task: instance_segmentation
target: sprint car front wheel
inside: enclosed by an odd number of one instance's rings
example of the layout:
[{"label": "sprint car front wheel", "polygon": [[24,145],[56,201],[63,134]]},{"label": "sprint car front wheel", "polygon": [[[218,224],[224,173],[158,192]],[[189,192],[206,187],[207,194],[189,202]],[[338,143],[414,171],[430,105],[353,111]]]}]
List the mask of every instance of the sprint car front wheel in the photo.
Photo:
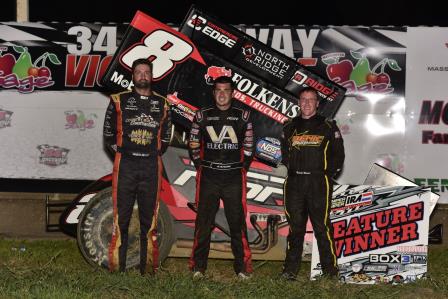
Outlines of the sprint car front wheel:
[{"label": "sprint car front wheel", "polygon": [[[83,210],[79,218],[77,229],[77,240],[78,246],[83,256],[89,264],[95,267],[100,266],[108,269],[109,263],[108,259],[109,243],[111,239],[113,218],[112,189],[113,188],[109,187],[97,193],[88,203]],[[157,241],[159,248],[159,263],[163,262],[168,255],[174,242],[173,221],[168,209],[162,200],[160,202],[159,207],[157,227]],[[129,228],[129,241],[126,268],[136,268],[139,264],[139,250],[140,246],[139,242],[140,228],[138,216],[137,204],[135,204],[133,213]]]}]

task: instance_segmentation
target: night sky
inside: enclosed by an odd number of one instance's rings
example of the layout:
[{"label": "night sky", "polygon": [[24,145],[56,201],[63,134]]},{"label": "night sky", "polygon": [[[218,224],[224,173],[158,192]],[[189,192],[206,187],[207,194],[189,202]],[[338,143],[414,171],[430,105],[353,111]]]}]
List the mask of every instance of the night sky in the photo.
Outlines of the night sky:
[{"label": "night sky", "polygon": [[[448,17],[442,1],[430,1],[408,4],[413,1],[394,0],[346,1],[315,1],[293,0],[286,1],[282,0],[236,1],[221,1],[217,0],[203,1],[184,1],[154,0],[150,1],[124,0],[120,1],[84,0],[72,1],[73,5],[69,5],[70,1],[30,0],[30,21],[117,22],[129,22],[137,10],[141,10],[165,23],[177,24],[181,23],[191,4],[195,3],[204,10],[216,16],[224,22],[231,24],[279,24],[302,25],[370,25],[448,26]],[[15,0],[2,0],[2,7],[0,11],[0,21],[15,21]]]}]

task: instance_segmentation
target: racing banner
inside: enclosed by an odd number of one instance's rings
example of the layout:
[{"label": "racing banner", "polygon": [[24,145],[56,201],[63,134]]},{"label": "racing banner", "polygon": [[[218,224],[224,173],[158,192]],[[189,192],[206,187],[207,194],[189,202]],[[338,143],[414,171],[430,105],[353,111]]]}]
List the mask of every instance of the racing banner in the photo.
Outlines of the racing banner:
[{"label": "racing banner", "polygon": [[[340,279],[344,282],[365,284],[410,282],[425,276],[427,271],[427,251],[431,192],[419,186],[389,186],[375,187],[366,185],[353,187],[347,185],[335,186],[331,207],[330,219],[333,228],[334,246],[334,253],[338,260]],[[316,279],[321,273],[317,241],[314,238],[311,268],[311,279]]]},{"label": "racing banner", "polygon": [[405,145],[406,151],[406,176],[411,178],[419,185],[428,186],[435,192],[440,194],[444,203],[448,203],[448,179],[446,154],[448,147],[448,46],[447,38],[448,28],[420,27],[410,27],[408,31],[409,41],[407,53],[407,68],[411,71],[406,74],[406,104],[407,116]]},{"label": "racing banner", "polygon": [[178,30],[190,37],[195,44],[206,61],[207,68],[197,65],[193,70],[180,70],[180,72],[192,72],[200,75],[184,78],[191,85],[200,87],[196,89],[189,89],[184,98],[193,99],[200,97],[199,90],[207,89],[214,79],[219,76],[229,76],[235,82],[237,89],[233,96],[239,101],[253,109],[257,113],[253,113],[255,134],[261,137],[269,136],[277,138],[280,134],[281,126],[285,121],[298,115],[300,109],[297,104],[297,96],[299,91],[307,86],[311,86],[318,90],[320,99],[319,113],[327,117],[333,117],[342,102],[346,90],[337,84],[310,71],[292,59],[232,26],[224,24],[217,19],[198,9],[193,6]]}]

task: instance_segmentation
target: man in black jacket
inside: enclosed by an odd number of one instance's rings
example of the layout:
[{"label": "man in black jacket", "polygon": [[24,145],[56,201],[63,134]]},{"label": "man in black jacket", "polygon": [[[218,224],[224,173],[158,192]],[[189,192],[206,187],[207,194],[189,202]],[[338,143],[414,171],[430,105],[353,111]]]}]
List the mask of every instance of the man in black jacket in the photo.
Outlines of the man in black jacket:
[{"label": "man in black jacket", "polygon": [[219,77],[214,82],[213,93],[215,104],[210,107],[201,109],[196,113],[190,132],[189,149],[191,158],[197,170],[196,198],[197,212],[195,227],[194,243],[190,263],[190,267],[194,278],[203,277],[207,266],[207,262],[210,246],[211,233],[214,227],[215,216],[219,208],[220,199],[223,199],[225,214],[229,225],[231,237],[231,247],[235,259],[234,264],[234,271],[240,279],[248,279],[252,271],[251,254],[247,238],[246,215],[246,174],[252,160],[254,143],[252,125],[249,111],[239,108],[232,103],[233,83],[229,77]]},{"label": "man in black jacket", "polygon": [[119,270],[125,272],[128,241],[128,229],[136,199],[138,203],[140,224],[140,271],[143,276],[147,271],[154,272],[158,269],[158,249],[156,239],[156,230],[159,194],[161,179],[162,165],[161,156],[168,146],[171,136],[171,125],[169,105],[165,98],[152,92],[151,88],[152,72],[152,65],[147,59],[138,59],[133,64],[133,82],[135,86],[133,90],[111,95],[111,100],[106,112],[104,126],[104,138],[106,147],[115,155],[112,186],[113,190],[113,211],[114,219],[112,237],[109,250],[109,267],[111,271]]},{"label": "man in black jacket", "polygon": [[288,243],[282,277],[291,280],[295,280],[300,264],[302,255],[304,238],[308,216],[310,217],[314,233],[317,240],[323,275],[338,276],[337,260],[335,254],[332,228],[329,217],[333,187],[332,180],[340,171],[343,165],[345,155],[342,137],[340,132],[334,121],[328,121],[324,117],[317,115],[317,108],[319,104],[317,91],[310,87],[302,90],[299,94],[299,105],[301,109],[301,115],[286,123],[283,129],[282,148],[282,163],[288,167],[288,176],[285,182],[284,191],[286,217],[290,226],[289,234],[287,239]]}]

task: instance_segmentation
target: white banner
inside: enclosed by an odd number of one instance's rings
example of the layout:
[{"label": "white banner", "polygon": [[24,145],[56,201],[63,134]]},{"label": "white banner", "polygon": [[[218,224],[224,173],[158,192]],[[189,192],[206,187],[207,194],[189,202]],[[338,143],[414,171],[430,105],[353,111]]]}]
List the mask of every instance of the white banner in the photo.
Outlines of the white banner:
[{"label": "white banner", "polygon": [[0,133],[2,144],[0,148],[1,177],[43,179],[80,179],[95,180],[111,172],[112,164],[110,160],[103,150],[102,139],[102,131],[105,110],[109,102],[108,97],[98,92],[66,91],[68,92],[56,91],[36,92],[29,94],[19,94],[14,90],[1,92],[0,111],[0,120],[2,115],[4,119],[8,118],[8,122],[4,121]]},{"label": "white banner", "polygon": [[418,184],[430,187],[441,196],[439,203],[448,203],[448,181],[446,153],[448,149],[448,42],[448,28],[430,28],[418,27],[416,28],[408,28],[408,39],[406,85],[406,109],[407,113],[405,153],[406,157],[404,176],[411,178]]},{"label": "white banner", "polygon": [[[242,25],[238,28],[271,47],[297,60],[315,72],[348,88],[348,94],[335,117],[343,135],[346,149],[346,160],[342,176],[337,180],[342,184],[361,184],[373,162],[378,163],[422,185],[431,187],[434,192],[441,194],[440,203],[448,203],[448,178],[444,171],[448,166],[444,154],[448,138],[448,67],[447,28],[399,27],[326,27]],[[0,47],[0,136],[2,143],[0,150],[0,178],[81,179],[94,180],[111,171],[111,164],[102,147],[102,127],[107,98],[98,84],[125,32],[127,26],[123,24],[19,23],[6,22],[1,24],[2,41]],[[186,82],[186,77],[178,82]]]}]

